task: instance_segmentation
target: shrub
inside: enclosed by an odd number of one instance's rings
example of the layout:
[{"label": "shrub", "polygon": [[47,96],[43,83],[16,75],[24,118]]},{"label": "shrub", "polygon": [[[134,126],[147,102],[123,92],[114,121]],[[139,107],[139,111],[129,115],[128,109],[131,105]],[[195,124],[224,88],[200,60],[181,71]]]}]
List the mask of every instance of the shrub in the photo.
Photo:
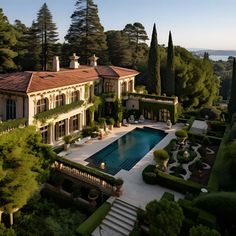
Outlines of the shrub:
[{"label": "shrub", "polygon": [[154,154],[154,159],[156,159],[154,160],[159,159],[164,161],[169,159],[170,158],[168,152],[163,149],[158,149],[160,150],[156,150],[152,153]]},{"label": "shrub", "polygon": [[193,194],[198,194],[201,192],[201,188],[206,188],[206,186],[193,182],[188,180],[188,181],[165,173],[156,169],[154,165],[149,165],[144,169],[142,174],[143,176],[143,180],[147,183],[151,184],[155,184],[155,183],[160,185],[185,194],[188,192],[195,193]]},{"label": "shrub", "polygon": [[117,178],[114,183],[115,186],[119,186],[123,185],[124,182],[123,179],[119,178]]},{"label": "shrub", "polygon": [[110,119],[107,119],[106,123],[109,125],[114,125],[115,122],[113,118],[108,118]]},{"label": "shrub", "polygon": [[179,130],[175,132],[176,137],[181,138],[187,138],[188,136],[188,134],[186,130]]},{"label": "shrub", "polygon": [[106,119],[102,117],[100,118],[99,119],[99,123],[100,127],[102,127],[103,129],[104,125],[106,125]]},{"label": "shrub", "polygon": [[197,225],[199,226],[195,226],[190,229],[189,236],[201,236],[199,235],[204,236],[220,236],[220,233],[217,231],[213,229],[211,229],[207,227],[202,225]]},{"label": "shrub", "polygon": [[101,206],[86,220],[77,228],[76,232],[81,236],[87,236],[91,235],[92,232],[98,227],[109,211],[111,207],[111,204],[107,202],[106,202]]},{"label": "shrub", "polygon": [[[182,223],[184,216],[183,217],[183,212],[180,206],[175,202],[174,201],[162,200],[158,202],[156,200],[149,202],[146,206],[146,213],[149,224],[149,234],[152,235],[179,235]],[[165,234],[162,233],[165,232]]]},{"label": "shrub", "polygon": [[67,135],[63,137],[63,139],[65,143],[65,144],[69,144],[72,138],[72,136],[71,135]]},{"label": "shrub", "polygon": [[166,199],[164,200],[174,201],[174,194],[167,192],[166,192],[162,195],[161,200],[163,200]]}]

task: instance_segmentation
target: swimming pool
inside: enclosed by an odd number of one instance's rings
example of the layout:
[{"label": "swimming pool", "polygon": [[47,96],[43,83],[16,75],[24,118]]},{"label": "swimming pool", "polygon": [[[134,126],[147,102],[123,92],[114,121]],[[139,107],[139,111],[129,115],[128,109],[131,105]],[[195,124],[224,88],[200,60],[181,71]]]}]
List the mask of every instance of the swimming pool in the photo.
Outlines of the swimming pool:
[{"label": "swimming pool", "polygon": [[[106,147],[85,160],[85,161],[89,162],[88,166],[93,167],[110,174],[114,175],[122,169],[129,170],[140,160],[158,143],[164,138],[166,134],[162,131],[146,127],[142,128],[137,128],[128,133],[112,143]],[[105,168],[101,170],[101,163],[105,163]]]}]

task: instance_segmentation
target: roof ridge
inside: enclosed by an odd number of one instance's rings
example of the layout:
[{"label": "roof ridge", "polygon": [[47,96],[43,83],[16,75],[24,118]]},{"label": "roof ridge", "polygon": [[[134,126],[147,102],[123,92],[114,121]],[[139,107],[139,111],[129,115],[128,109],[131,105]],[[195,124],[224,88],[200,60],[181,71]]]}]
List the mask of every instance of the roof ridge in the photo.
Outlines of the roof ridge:
[{"label": "roof ridge", "polygon": [[112,68],[115,66],[107,66],[111,69],[112,69],[112,70],[120,79],[120,75]]},{"label": "roof ridge", "polygon": [[27,72],[25,73],[30,73],[31,74],[28,84],[26,91],[27,94],[30,87],[31,82],[33,77],[33,73],[35,72]]}]

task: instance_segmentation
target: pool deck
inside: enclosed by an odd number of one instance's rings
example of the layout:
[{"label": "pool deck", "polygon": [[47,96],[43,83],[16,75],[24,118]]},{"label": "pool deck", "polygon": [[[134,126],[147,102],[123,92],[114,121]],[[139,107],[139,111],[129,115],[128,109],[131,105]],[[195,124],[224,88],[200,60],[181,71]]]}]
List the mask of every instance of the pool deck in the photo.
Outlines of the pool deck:
[{"label": "pool deck", "polygon": [[69,160],[86,165],[89,163],[84,160],[91,156],[111,143],[119,138],[137,127],[141,127],[145,126],[157,129],[163,130],[168,133],[162,140],[135,165],[132,169],[128,171],[124,170],[119,171],[114,177],[120,177],[124,180],[123,195],[119,198],[122,200],[138,207],[145,208],[146,204],[151,201],[155,199],[159,200],[165,191],[175,194],[174,195],[176,200],[183,197],[183,195],[179,193],[169,189],[162,187],[158,185],[149,185],[144,182],[142,178],[142,172],[145,167],[149,164],[154,164],[153,157],[153,150],[160,149],[164,147],[169,143],[171,139],[175,138],[175,131],[182,128],[182,124],[178,124],[174,125],[171,129],[167,129],[165,123],[157,122],[147,122],[140,124],[132,124],[127,127],[115,128],[110,132],[110,134],[101,140],[94,139],[85,144],[80,146],[72,145],[67,152],[64,151],[58,154]]}]

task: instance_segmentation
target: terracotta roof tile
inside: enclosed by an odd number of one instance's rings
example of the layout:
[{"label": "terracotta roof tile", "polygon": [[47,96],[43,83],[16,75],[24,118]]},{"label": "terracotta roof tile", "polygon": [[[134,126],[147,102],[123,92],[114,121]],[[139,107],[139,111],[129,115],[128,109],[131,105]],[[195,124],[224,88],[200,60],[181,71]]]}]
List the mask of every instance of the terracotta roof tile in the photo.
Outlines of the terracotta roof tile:
[{"label": "terracotta roof tile", "polygon": [[77,84],[89,81],[96,80],[100,77],[104,76],[117,77],[117,78],[130,75],[136,75],[139,73],[134,70],[124,68],[112,66],[99,66],[95,67],[85,66],[80,66],[79,69],[62,69],[58,72],[20,72],[0,75],[0,89],[5,90],[15,91],[28,93],[50,89]]},{"label": "terracotta roof tile", "polygon": [[33,73],[27,72],[15,72],[17,73],[0,74],[0,89],[4,90],[22,92],[26,92],[28,85],[30,81],[31,75]]}]

